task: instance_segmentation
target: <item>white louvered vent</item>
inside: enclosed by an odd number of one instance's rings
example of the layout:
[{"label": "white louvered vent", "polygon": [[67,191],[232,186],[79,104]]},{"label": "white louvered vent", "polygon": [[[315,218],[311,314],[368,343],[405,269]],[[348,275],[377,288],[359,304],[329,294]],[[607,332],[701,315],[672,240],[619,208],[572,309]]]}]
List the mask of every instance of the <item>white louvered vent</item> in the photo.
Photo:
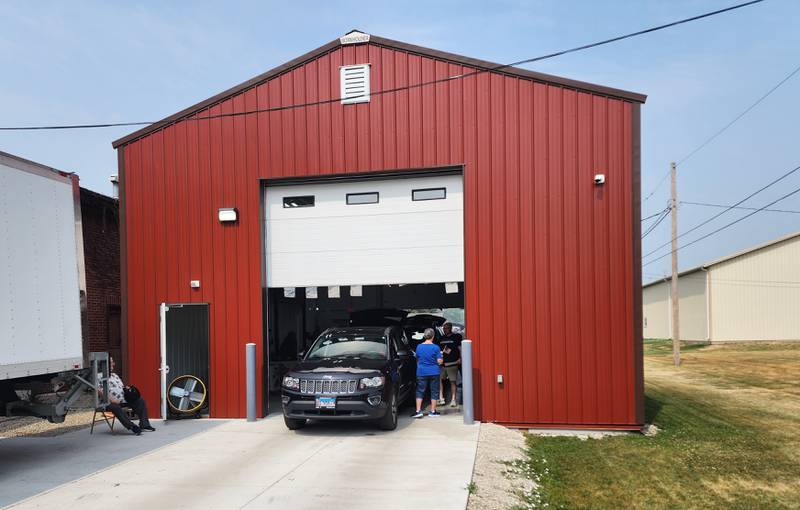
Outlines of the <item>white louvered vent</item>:
[{"label": "white louvered vent", "polygon": [[344,66],[340,68],[341,104],[352,104],[366,102],[370,101],[370,64],[360,64],[362,65]]}]

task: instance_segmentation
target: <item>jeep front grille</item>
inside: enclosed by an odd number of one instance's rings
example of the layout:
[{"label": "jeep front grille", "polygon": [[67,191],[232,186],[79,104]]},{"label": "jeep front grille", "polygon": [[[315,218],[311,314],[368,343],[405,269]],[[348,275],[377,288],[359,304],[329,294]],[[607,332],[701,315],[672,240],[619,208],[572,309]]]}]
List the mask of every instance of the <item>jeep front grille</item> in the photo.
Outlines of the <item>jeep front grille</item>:
[{"label": "jeep front grille", "polygon": [[357,388],[357,380],[320,380],[300,379],[300,393],[305,394],[330,394],[334,395],[343,394],[351,394],[355,392]]}]

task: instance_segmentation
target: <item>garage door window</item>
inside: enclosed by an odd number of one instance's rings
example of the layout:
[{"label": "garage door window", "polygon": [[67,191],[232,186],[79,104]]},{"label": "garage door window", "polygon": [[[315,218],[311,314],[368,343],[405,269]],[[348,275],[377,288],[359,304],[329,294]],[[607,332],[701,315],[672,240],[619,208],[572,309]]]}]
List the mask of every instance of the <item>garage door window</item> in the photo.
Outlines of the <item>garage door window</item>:
[{"label": "garage door window", "polygon": [[311,207],[314,207],[315,203],[315,197],[312,195],[303,196],[283,197],[283,207],[286,208]]},{"label": "garage door window", "polygon": [[346,200],[348,205],[375,204],[379,202],[379,192],[368,192],[366,193],[350,193],[346,195]]},{"label": "garage door window", "polygon": [[412,190],[412,200],[416,201],[446,199],[446,188],[442,187],[443,188],[434,188],[418,189]]}]

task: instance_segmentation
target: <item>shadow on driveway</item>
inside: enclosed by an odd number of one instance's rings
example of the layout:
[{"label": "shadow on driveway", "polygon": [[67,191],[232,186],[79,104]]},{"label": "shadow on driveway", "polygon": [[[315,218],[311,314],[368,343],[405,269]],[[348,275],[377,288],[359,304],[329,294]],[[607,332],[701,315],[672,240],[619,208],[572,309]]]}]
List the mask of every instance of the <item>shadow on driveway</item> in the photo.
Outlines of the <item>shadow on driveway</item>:
[{"label": "shadow on driveway", "polygon": [[152,420],[157,432],[143,432],[141,436],[136,436],[118,426],[112,434],[105,424],[96,424],[93,436],[87,428],[52,437],[21,437],[0,439],[0,507],[6,506],[130,459],[221,425],[223,420],[196,420],[172,421],[167,424]]}]

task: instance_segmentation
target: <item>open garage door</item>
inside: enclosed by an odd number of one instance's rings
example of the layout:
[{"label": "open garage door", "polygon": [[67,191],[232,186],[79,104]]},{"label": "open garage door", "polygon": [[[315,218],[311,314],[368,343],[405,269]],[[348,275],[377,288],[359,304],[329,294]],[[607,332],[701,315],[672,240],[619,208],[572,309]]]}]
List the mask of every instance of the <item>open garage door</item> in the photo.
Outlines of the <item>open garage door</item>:
[{"label": "open garage door", "polygon": [[266,262],[267,286],[274,288],[430,283],[435,282],[462,282],[464,277],[463,220],[463,177],[459,174],[396,178],[379,178],[293,185],[267,186],[265,193]]}]

